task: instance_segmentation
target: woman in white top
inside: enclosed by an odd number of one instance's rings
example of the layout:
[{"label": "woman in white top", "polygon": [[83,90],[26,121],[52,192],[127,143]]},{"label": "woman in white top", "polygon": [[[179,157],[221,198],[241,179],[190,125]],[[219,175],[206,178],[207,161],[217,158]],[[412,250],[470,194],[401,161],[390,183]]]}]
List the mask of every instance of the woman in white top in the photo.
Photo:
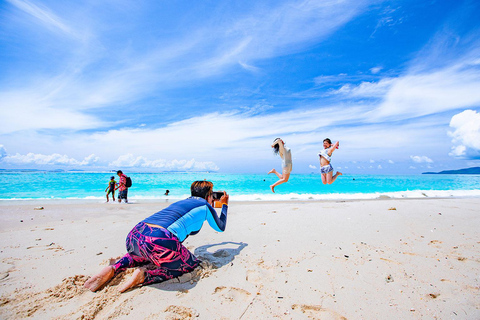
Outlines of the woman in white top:
[{"label": "woman in white top", "polygon": [[338,171],[334,176],[333,173],[333,168],[330,163],[332,154],[334,150],[338,149],[339,144],[338,140],[334,145],[329,138],[323,139],[323,145],[324,149],[319,152],[321,172],[321,176],[323,184],[332,184],[336,179],[340,175],[342,175],[342,173]]},{"label": "woman in white top", "polygon": [[275,169],[273,169],[267,173],[269,174],[274,173],[278,176],[279,179],[280,180],[270,186],[272,192],[275,192],[274,189],[277,185],[287,182],[289,179],[290,174],[292,170],[292,161],[291,150],[285,146],[285,144],[283,140],[279,138],[276,138],[271,146],[274,150],[274,154],[279,154],[282,159],[282,174],[278,173]]}]

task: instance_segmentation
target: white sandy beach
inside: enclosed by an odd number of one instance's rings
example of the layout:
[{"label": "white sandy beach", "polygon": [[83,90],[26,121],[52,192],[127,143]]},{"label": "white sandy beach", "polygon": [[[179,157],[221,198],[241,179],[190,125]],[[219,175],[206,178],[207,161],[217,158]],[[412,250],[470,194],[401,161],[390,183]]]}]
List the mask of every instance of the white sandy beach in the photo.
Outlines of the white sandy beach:
[{"label": "white sandy beach", "polygon": [[[230,204],[227,229],[224,233],[216,233],[206,224],[198,235],[190,237],[183,243],[205,262],[192,273],[164,283],[134,289],[120,295],[116,288],[126,277],[117,277],[96,294],[84,289],[83,284],[88,277],[96,273],[111,260],[125,254],[125,237],[134,225],[151,214],[167,206],[168,202],[141,202],[127,205],[89,201],[0,201],[1,262],[0,269],[1,319],[185,319],[480,319],[480,198],[459,199],[446,199],[301,202],[234,202]],[[33,210],[42,205],[44,210]]]}]

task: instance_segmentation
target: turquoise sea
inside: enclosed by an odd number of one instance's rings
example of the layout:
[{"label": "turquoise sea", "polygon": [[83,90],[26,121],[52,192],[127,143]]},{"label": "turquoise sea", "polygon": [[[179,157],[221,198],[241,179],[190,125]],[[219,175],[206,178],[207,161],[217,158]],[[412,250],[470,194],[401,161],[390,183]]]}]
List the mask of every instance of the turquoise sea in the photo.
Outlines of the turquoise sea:
[{"label": "turquoise sea", "polygon": [[[277,186],[275,195],[268,187],[278,179],[275,175],[199,173],[127,173],[132,179],[133,185],[129,190],[129,200],[152,199],[180,199],[188,196],[190,184],[194,181],[206,179],[213,182],[216,190],[227,190],[232,201],[261,200],[303,200],[356,199],[397,198],[454,197],[480,197],[480,175],[345,175],[340,177],[331,185],[322,185],[320,174],[292,174],[288,183]],[[116,175],[109,172],[1,172],[0,177],[0,200],[55,199],[105,199],[105,192],[110,176]],[[171,191],[168,197],[164,195],[166,189]]]}]

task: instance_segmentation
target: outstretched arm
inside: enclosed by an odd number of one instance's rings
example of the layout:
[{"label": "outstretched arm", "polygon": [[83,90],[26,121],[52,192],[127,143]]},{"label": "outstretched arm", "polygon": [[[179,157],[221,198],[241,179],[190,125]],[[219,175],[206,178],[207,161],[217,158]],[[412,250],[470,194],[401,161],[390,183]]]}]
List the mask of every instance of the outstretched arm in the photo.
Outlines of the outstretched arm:
[{"label": "outstretched arm", "polygon": [[215,230],[219,232],[223,232],[225,230],[226,226],[227,217],[228,205],[228,200],[229,196],[224,191],[224,195],[221,197],[220,202],[223,203],[220,217],[218,217],[217,213],[213,207],[209,204],[207,204],[207,208],[209,209],[209,212],[207,212],[207,220],[210,226]]},{"label": "outstretched arm", "polygon": [[279,154],[282,159],[284,158],[285,152],[285,148],[283,143],[278,142],[277,144],[279,145]]},{"label": "outstretched arm", "polygon": [[334,152],[337,148],[338,150],[339,142],[338,140],[336,143],[329,148],[328,155],[331,156],[333,152],[333,150]]}]

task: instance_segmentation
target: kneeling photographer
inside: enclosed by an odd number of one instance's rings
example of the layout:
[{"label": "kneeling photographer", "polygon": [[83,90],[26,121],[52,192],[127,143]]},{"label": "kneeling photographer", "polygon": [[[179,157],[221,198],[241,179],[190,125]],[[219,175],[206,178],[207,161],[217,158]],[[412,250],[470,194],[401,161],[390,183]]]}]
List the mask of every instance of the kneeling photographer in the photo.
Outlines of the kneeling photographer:
[{"label": "kneeling photographer", "polygon": [[[85,282],[84,286],[92,291],[96,291],[119,273],[128,268],[145,266],[146,268],[137,268],[130,279],[118,289],[123,292],[139,284],[147,285],[164,281],[194,270],[200,262],[182,243],[188,236],[198,234],[205,220],[216,231],[223,232],[226,226],[229,195],[225,192],[213,192],[213,183],[209,181],[194,181],[191,186],[191,197],[177,202],[143,220],[134,227],[127,236],[126,243],[127,253],[113,265],[105,267],[102,271]],[[214,205],[222,208],[220,216],[215,212]]]}]

